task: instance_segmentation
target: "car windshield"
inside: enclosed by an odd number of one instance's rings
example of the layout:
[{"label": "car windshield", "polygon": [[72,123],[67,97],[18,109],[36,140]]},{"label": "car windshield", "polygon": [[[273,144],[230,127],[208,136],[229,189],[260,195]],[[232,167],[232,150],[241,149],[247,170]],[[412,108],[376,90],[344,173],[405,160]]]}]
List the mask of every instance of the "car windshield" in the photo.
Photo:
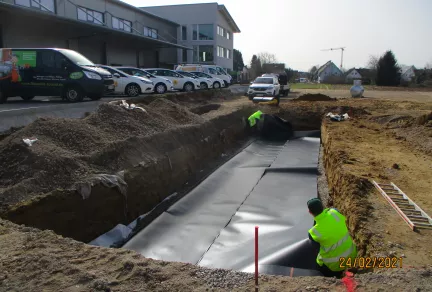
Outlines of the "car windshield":
[{"label": "car windshield", "polygon": [[95,67],[95,64],[82,55],[77,52],[70,50],[59,50],[59,52],[60,52],[73,62],[74,64],[82,66],[91,66]]},{"label": "car windshield", "polygon": [[273,79],[271,78],[257,78],[254,82],[254,83],[269,84],[273,84]]},{"label": "car windshield", "polygon": [[193,74],[198,75],[196,76],[207,78],[211,78],[209,79],[213,78],[212,76],[202,72],[193,72]]},{"label": "car windshield", "polygon": [[217,67],[216,68],[219,74],[220,73],[222,75],[226,75],[226,71],[225,73],[222,69],[223,68]]},{"label": "car windshield", "polygon": [[156,78],[156,76],[150,73],[143,70],[135,70],[131,71],[134,72],[134,76],[145,77],[147,78],[148,77]]},{"label": "car windshield", "polygon": [[180,71],[175,71],[178,73],[184,76],[195,78],[196,77],[192,74],[188,72]]}]

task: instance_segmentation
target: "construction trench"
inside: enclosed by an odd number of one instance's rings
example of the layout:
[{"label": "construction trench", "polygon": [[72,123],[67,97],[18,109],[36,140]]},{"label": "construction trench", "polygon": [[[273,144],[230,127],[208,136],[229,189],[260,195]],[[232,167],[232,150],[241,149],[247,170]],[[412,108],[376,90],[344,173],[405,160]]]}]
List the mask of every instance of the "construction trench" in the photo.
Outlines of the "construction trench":
[{"label": "construction trench", "polygon": [[[168,96],[154,100],[132,100],[148,112],[126,110],[117,104],[101,106],[97,112],[82,119],[70,137],[58,134],[72,125],[59,119],[43,119],[0,139],[3,158],[12,153],[21,153],[14,158],[3,159],[9,166],[2,170],[1,217],[14,223],[45,230],[53,230],[56,234],[95,246],[120,248],[135,251],[147,258],[172,262],[188,263],[202,267],[253,272],[254,254],[254,227],[259,225],[259,269],[261,274],[291,276],[320,276],[319,272],[314,269],[316,252],[307,239],[307,232],[314,222],[307,210],[306,203],[310,198],[318,196],[329,206],[337,207],[346,216],[349,229],[359,249],[359,255],[367,255],[371,239],[370,234],[362,232],[368,207],[363,194],[371,187],[365,179],[345,174],[341,168],[326,122],[322,123],[328,110],[340,107],[331,100],[325,105],[319,104],[306,107],[260,108],[263,112],[274,113],[291,123],[295,132],[287,141],[271,142],[262,140],[248,133],[246,119],[258,108],[234,95],[223,92],[214,96],[196,96],[192,94]],[[23,174],[31,165],[42,163],[53,167],[62,163],[71,165],[49,171],[46,166],[42,171]],[[21,137],[32,134],[40,140],[31,147],[22,146]],[[43,183],[50,175],[58,178],[56,186]],[[46,127],[59,127],[54,135],[45,131]],[[69,181],[55,175],[60,172],[70,175]],[[85,141],[82,145],[76,142],[77,137]],[[7,169],[16,171],[11,176],[7,174]],[[106,121],[103,127],[95,122]],[[141,124],[150,125],[144,131]]]}]

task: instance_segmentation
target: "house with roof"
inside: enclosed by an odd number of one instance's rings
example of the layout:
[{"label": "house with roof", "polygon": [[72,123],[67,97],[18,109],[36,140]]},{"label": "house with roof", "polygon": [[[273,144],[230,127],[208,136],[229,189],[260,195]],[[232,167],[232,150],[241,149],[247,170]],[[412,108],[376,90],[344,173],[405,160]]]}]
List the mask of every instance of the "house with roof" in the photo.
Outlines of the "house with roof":
[{"label": "house with roof", "polygon": [[352,83],[354,79],[355,80],[361,80],[365,82],[366,83],[370,83],[374,77],[374,73],[371,69],[363,68],[353,68],[349,70],[348,70],[345,76],[345,81],[348,83]]},{"label": "house with roof", "polygon": [[413,66],[406,66],[402,65],[401,68],[401,72],[400,70],[401,76],[401,81],[410,82],[412,81],[415,76],[416,68]]},{"label": "house with roof", "polygon": [[339,78],[343,77],[343,73],[332,61],[328,61],[318,69],[314,77],[314,79],[318,81],[323,83],[328,82],[335,79],[339,79]]}]

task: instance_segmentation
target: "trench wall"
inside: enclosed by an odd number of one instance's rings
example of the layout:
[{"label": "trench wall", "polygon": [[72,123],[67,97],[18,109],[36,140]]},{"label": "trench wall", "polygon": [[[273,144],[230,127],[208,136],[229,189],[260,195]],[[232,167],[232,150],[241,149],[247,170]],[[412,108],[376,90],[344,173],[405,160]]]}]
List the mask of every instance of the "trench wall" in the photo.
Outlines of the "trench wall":
[{"label": "trench wall", "polygon": [[343,161],[340,150],[336,146],[337,141],[333,140],[327,124],[328,123],[325,119],[321,127],[321,139],[323,146],[324,154],[323,158],[329,189],[330,199],[329,204],[337,208],[346,216],[348,228],[352,237],[357,245],[359,252],[359,256],[365,256],[369,255],[368,246],[370,242],[371,234],[366,227],[368,220],[368,215],[371,211],[371,206],[367,198],[371,185],[368,180],[350,173],[344,169]]},{"label": "trench wall", "polygon": [[43,229],[49,229],[63,236],[87,242],[106,232],[120,223],[127,224],[140,215],[149,211],[172,193],[192,183],[205,173],[205,169],[220,158],[223,153],[240,145],[240,141],[247,137],[245,130],[245,120],[254,110],[247,107],[227,114],[222,115],[200,125],[188,126],[146,137],[134,137],[124,141],[110,145],[110,148],[100,152],[98,159],[102,162],[110,161],[115,162],[121,161],[124,166],[124,179],[127,184],[127,193],[125,197],[117,188],[108,188],[101,184],[97,184],[93,186],[89,197],[85,199],[75,190],[56,190],[24,203],[9,211],[3,217],[16,223]]}]

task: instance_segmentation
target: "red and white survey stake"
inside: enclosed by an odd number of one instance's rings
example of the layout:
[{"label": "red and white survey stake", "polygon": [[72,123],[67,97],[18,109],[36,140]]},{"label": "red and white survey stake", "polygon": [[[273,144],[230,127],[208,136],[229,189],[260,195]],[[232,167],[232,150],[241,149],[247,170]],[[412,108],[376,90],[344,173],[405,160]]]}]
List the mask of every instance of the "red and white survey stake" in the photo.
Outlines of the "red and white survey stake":
[{"label": "red and white survey stake", "polygon": [[258,228],[260,227],[256,226],[255,227],[255,291],[258,292]]}]

